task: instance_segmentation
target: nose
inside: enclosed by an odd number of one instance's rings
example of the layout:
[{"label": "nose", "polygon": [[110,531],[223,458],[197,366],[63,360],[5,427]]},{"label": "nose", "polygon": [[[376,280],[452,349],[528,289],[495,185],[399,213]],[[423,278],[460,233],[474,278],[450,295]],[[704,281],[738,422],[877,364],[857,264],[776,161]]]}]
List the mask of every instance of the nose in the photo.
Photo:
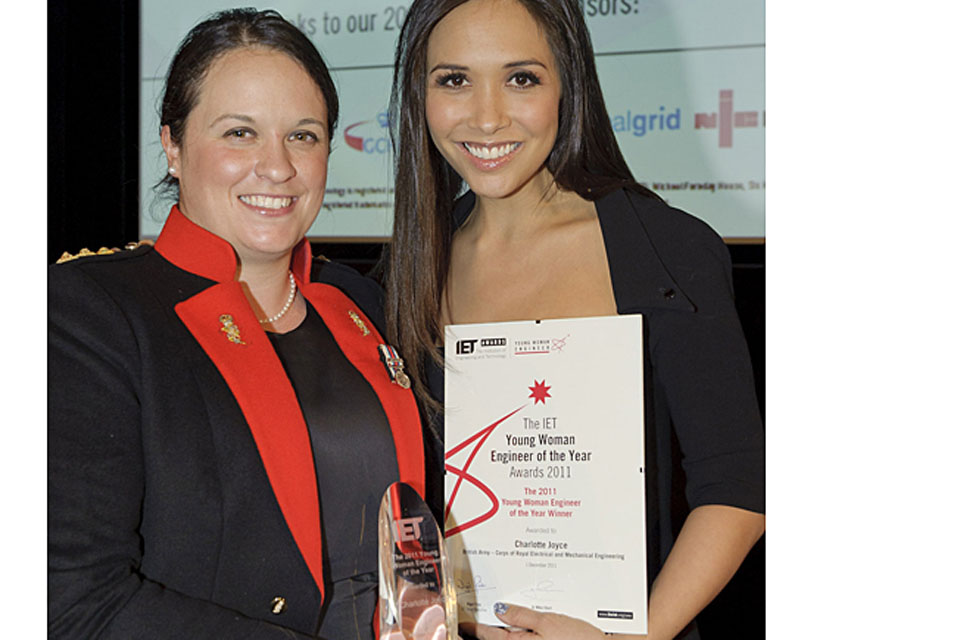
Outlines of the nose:
[{"label": "nose", "polygon": [[294,177],[298,171],[292,161],[290,152],[285,143],[285,138],[269,140],[261,148],[255,167],[256,175],[276,183],[282,183]]},{"label": "nose", "polygon": [[510,121],[504,98],[498,87],[486,87],[474,92],[472,103],[471,125],[485,134],[491,134],[509,125]]}]

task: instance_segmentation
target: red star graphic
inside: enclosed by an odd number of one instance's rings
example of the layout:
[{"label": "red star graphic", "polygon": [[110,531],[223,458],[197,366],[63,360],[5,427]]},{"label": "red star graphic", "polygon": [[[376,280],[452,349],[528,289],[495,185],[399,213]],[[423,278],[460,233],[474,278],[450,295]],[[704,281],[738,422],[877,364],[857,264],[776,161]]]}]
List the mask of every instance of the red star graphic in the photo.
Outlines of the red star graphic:
[{"label": "red star graphic", "polygon": [[528,397],[534,398],[534,405],[538,402],[545,403],[545,399],[552,397],[549,392],[550,386],[545,385],[545,380],[538,382],[534,380],[534,387],[527,387],[532,392]]}]

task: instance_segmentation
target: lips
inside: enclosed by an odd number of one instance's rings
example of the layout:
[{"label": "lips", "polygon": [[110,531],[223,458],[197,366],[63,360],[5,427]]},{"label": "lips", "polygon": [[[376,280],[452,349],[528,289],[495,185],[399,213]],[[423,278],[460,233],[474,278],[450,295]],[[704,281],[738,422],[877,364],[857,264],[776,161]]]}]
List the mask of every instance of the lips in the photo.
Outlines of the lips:
[{"label": "lips", "polygon": [[278,211],[290,207],[296,199],[294,197],[286,196],[273,196],[257,194],[243,195],[238,197],[243,203],[257,209]]},{"label": "lips", "polygon": [[466,142],[462,144],[468,152],[475,157],[487,160],[495,160],[507,155],[520,146],[519,142],[506,143],[495,145],[483,145]]},{"label": "lips", "polygon": [[459,144],[475,166],[483,170],[491,170],[499,168],[513,158],[517,150],[523,145],[519,142],[491,143],[463,142]]}]

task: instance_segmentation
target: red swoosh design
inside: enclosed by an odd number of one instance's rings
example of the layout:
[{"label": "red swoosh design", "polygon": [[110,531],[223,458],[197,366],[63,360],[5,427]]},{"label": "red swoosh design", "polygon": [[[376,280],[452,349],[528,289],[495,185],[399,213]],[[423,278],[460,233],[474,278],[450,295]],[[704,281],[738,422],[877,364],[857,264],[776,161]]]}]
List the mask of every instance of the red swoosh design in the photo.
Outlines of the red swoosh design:
[{"label": "red swoosh design", "polygon": [[495,515],[499,508],[499,502],[493,491],[478,479],[468,473],[468,469],[485,441],[493,431],[502,423],[525,407],[527,405],[523,405],[468,438],[447,452],[445,456],[445,461],[479,438],[462,469],[449,464],[445,464],[445,469],[457,475],[458,477],[444,513],[444,520],[446,521],[463,480],[466,480],[482,491],[491,500],[491,507],[487,512],[467,522],[453,528],[445,533],[448,538],[487,520]]},{"label": "red swoosh design", "polygon": [[350,130],[358,126],[368,123],[370,121],[363,121],[351,125],[344,130],[344,137],[348,145],[349,146],[360,151],[363,151],[363,138],[361,137],[349,134]]}]

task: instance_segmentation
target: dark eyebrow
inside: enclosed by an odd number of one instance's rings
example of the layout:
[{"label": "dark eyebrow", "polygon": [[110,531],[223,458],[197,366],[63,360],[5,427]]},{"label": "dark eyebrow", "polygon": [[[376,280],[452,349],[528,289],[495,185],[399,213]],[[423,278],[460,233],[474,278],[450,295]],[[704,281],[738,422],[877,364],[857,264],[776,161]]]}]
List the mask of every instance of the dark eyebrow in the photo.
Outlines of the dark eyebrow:
[{"label": "dark eyebrow", "polygon": [[[546,64],[534,59],[530,59],[526,60],[515,61],[504,64],[505,69],[528,66],[539,66],[546,69]],[[433,67],[429,73],[432,73],[440,69],[455,71],[468,71],[470,67],[448,63],[440,63]]]},{"label": "dark eyebrow", "polygon": [[326,128],[326,123],[322,121],[315,118],[304,118],[299,121],[296,126],[301,126],[309,124],[313,124],[318,126],[324,129]]},{"label": "dark eyebrow", "polygon": [[511,68],[527,66],[539,66],[546,69],[546,65],[540,61],[533,59],[525,60],[510,62],[504,65],[504,68]]},{"label": "dark eyebrow", "polygon": [[[228,119],[232,119],[251,124],[255,123],[254,118],[249,116],[240,114],[231,114],[223,114],[215,119],[210,126],[211,128],[221,121]],[[309,124],[313,124],[322,128],[326,128],[326,123],[315,118],[309,117],[299,120],[295,126],[301,126]]]},{"label": "dark eyebrow", "polygon": [[235,119],[244,122],[249,123],[253,123],[254,121],[252,117],[240,114],[222,114],[213,121],[211,122],[210,126],[211,128],[221,121],[227,119]]},{"label": "dark eyebrow", "polygon": [[466,66],[449,63],[439,63],[432,68],[428,73],[432,73],[440,69],[443,69],[455,71],[466,71],[470,69]]}]

